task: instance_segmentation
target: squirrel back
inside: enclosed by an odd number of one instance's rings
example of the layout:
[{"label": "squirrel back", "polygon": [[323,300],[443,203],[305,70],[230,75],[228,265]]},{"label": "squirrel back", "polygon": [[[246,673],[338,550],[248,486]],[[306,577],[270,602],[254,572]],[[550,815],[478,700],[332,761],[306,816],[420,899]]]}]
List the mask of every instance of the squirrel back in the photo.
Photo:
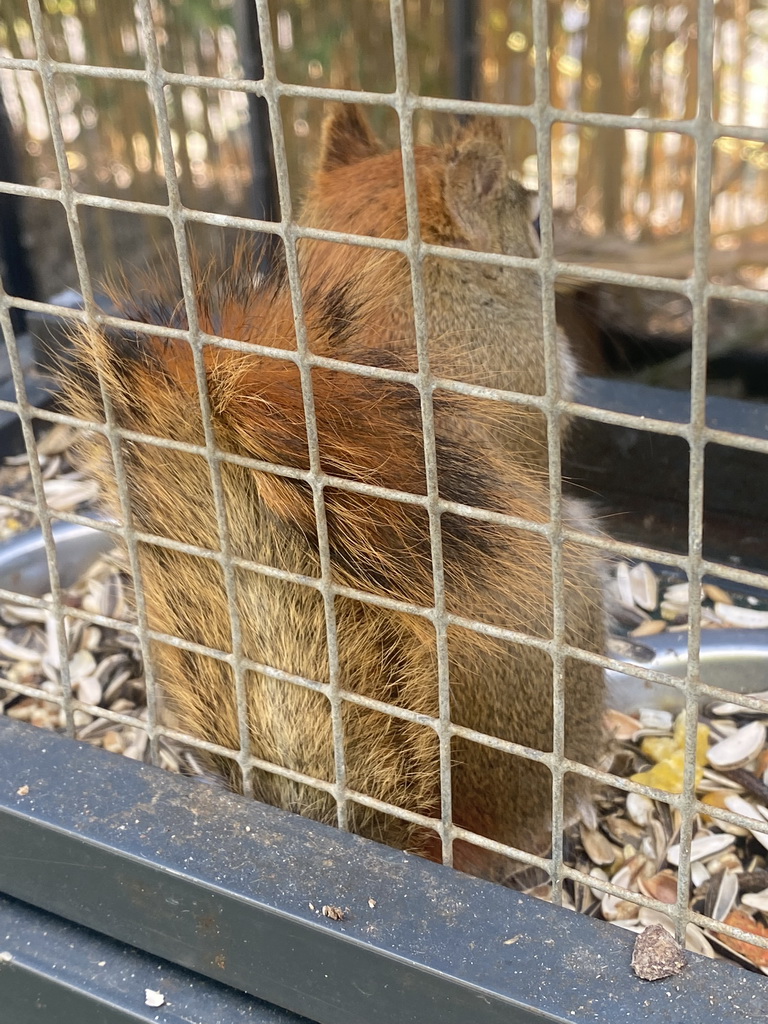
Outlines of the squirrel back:
[{"label": "squirrel back", "polygon": [[[259,283],[245,248],[221,274],[195,269],[197,313],[202,332],[286,351],[286,358],[204,343],[202,358],[218,458],[244,655],[251,754],[288,772],[284,776],[261,765],[252,772],[256,798],[329,823],[337,821],[326,604],[318,582],[321,574],[305,417],[290,296],[284,273]],[[314,366],[311,375],[333,582],[346,592],[332,597],[340,691],[343,750],[347,787],[368,798],[438,820],[440,815],[437,646],[432,617],[399,610],[397,600],[431,610],[435,599],[429,521],[425,505],[347,490],[334,481],[355,481],[424,497],[426,488],[420,397],[414,385]],[[99,372],[119,428],[186,446],[186,450],[124,438],[120,441],[134,529],[216,553],[221,545],[191,345],[155,335],[83,328],[75,340],[77,359],[62,373],[67,410],[86,420],[103,420]],[[453,621],[447,628],[451,699],[452,818],[458,828],[533,852],[546,850],[551,818],[551,776],[547,765],[488,746],[474,732],[542,751],[552,750],[552,660],[544,649],[492,637]],[[423,264],[433,374],[535,394],[545,390],[539,282],[534,271],[431,258]],[[401,253],[302,238],[298,250],[308,347],[317,355],[407,371],[416,369],[410,270]],[[433,396],[440,498],[509,514],[542,526],[550,519],[543,418],[535,409],[436,389]],[[529,195],[509,174],[499,137],[485,120],[460,128],[452,144],[415,150],[422,235],[427,242],[526,256],[535,255]],[[548,640],[553,630],[551,551],[547,536],[445,511],[441,516],[446,612]],[[314,227],[392,238],[406,237],[401,155],[383,152],[356,107],[344,106],[325,125],[322,153],[301,219]],[[150,629],[228,654],[232,651],[232,629],[222,568],[217,558],[144,542],[139,545],[140,574]],[[203,740],[237,752],[240,741],[234,678],[229,660],[155,641],[153,655],[169,722]],[[566,756],[592,766],[601,756],[604,684],[601,669],[570,657],[565,666]],[[588,651],[602,653],[603,621],[599,567],[587,548],[565,545],[565,641]],[[430,856],[440,856],[435,831],[353,798],[347,802],[349,827],[361,834]],[[131,320],[187,326],[181,306],[158,282],[151,293],[118,296],[118,305]],[[115,475],[105,435],[93,431],[81,439],[82,464],[100,483],[106,507],[120,515]],[[458,838],[454,844],[455,866],[482,876],[503,879],[510,862]],[[589,795],[588,783],[573,773],[565,784],[566,815],[572,818]],[[235,790],[243,787],[236,762],[222,754],[211,761]],[[348,595],[352,591],[395,600],[386,607]],[[588,514],[568,503],[568,514],[589,529]],[[569,387],[570,355],[562,352],[562,382]],[[417,722],[396,716],[399,708],[420,716]],[[269,472],[265,464],[288,468],[284,476]]]}]

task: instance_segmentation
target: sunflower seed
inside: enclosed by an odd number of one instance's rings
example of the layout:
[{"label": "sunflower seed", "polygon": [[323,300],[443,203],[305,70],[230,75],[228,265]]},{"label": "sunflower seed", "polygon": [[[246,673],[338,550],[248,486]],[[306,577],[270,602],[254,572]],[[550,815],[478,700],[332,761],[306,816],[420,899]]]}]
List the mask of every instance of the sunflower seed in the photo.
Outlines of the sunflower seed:
[{"label": "sunflower seed", "polygon": [[77,652],[69,662],[69,668],[70,676],[73,680],[92,675],[96,668],[96,660],[90,651],[83,649]]},{"label": "sunflower seed", "polygon": [[697,889],[706,883],[711,877],[707,867],[701,861],[697,861],[691,864],[690,872],[693,888]]},{"label": "sunflower seed", "polygon": [[712,715],[726,717],[736,715],[745,715],[768,714],[768,690],[743,695],[755,699],[767,702],[764,711],[757,711],[739,704],[729,702],[714,704],[708,709]]},{"label": "sunflower seed", "polygon": [[754,721],[744,726],[709,749],[707,756],[710,765],[715,769],[726,770],[745,766],[765,745],[766,737],[766,727],[762,722]]},{"label": "sunflower seed", "polygon": [[632,740],[640,728],[640,721],[624,713],[612,709],[605,712],[604,719],[605,725],[608,731],[618,740]]},{"label": "sunflower seed", "polygon": [[625,562],[620,562],[616,565],[615,580],[616,591],[619,603],[625,608],[632,610],[636,607],[632,587],[629,565]]},{"label": "sunflower seed", "polygon": [[97,678],[93,675],[85,675],[72,682],[73,688],[79,700],[86,704],[99,705],[102,699],[102,688]]},{"label": "sunflower seed", "polygon": [[635,605],[647,611],[652,611],[656,608],[658,601],[658,584],[655,574],[645,562],[641,562],[629,570],[630,591]]},{"label": "sunflower seed", "polygon": [[12,660],[22,660],[32,664],[39,664],[42,660],[44,652],[32,650],[11,640],[7,634],[0,634],[0,657],[6,658]]},{"label": "sunflower seed", "polygon": [[645,730],[652,730],[664,733],[669,733],[672,731],[674,720],[672,713],[668,711],[655,708],[641,708],[638,712],[641,726]]},{"label": "sunflower seed", "polygon": [[764,889],[757,893],[744,893],[741,898],[741,902],[746,906],[760,911],[764,913],[768,913],[768,889]]},{"label": "sunflower seed", "polygon": [[8,603],[3,605],[1,616],[4,621],[10,624],[22,623],[26,622],[33,623],[44,623],[46,614],[46,609],[34,606],[15,605]]},{"label": "sunflower seed", "polygon": [[703,590],[706,597],[715,603],[733,604],[733,600],[728,593],[716,584],[708,583],[703,585]]},{"label": "sunflower seed", "polygon": [[768,611],[763,611],[751,608],[746,608],[717,601],[714,606],[714,612],[719,620],[730,627],[739,628],[768,628]]},{"label": "sunflower seed", "polygon": [[72,511],[79,506],[95,500],[98,494],[98,486],[95,481],[76,479],[76,474],[70,474],[66,476],[44,481],[43,486],[46,503],[52,511]]},{"label": "sunflower seed", "polygon": [[677,900],[677,878],[674,872],[667,869],[645,879],[641,877],[638,879],[640,891],[652,898],[664,903],[674,904]]},{"label": "sunflower seed", "polygon": [[626,801],[626,807],[627,813],[632,821],[641,827],[646,826],[650,820],[654,811],[654,802],[649,798],[641,794],[632,792],[627,794]]},{"label": "sunflower seed", "polygon": [[634,637],[640,637],[654,635],[663,632],[667,629],[667,623],[662,619],[647,619],[641,623],[631,631],[630,635]]},{"label": "sunflower seed", "polygon": [[613,863],[617,859],[620,852],[600,831],[586,828],[582,825],[580,829],[581,838],[584,849],[592,863],[599,866]]},{"label": "sunflower seed", "polygon": [[725,870],[717,876],[712,877],[705,899],[703,913],[714,920],[721,921],[725,919],[734,907],[739,890],[738,878],[735,872],[729,870]]},{"label": "sunflower seed", "polygon": [[[710,834],[691,841],[690,858],[691,862],[699,860],[706,860],[732,845],[734,841],[734,836],[727,834]],[[680,844],[674,844],[667,850],[667,861],[674,866],[679,866],[681,849]]]},{"label": "sunflower seed", "polygon": [[[737,794],[732,794],[724,797],[724,802],[727,809],[748,818],[756,819],[763,824],[767,824],[765,818],[768,813],[768,809],[760,808],[758,813],[758,808]],[[750,829],[752,836],[764,847],[768,850],[768,832],[762,832]]]}]

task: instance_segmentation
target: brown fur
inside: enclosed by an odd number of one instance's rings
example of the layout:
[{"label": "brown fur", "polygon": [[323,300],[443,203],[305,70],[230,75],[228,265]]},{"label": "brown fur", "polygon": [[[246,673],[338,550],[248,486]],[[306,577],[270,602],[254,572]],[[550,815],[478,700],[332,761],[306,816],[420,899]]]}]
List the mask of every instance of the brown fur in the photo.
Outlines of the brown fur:
[{"label": "brown fur", "polygon": [[[533,272],[430,258],[424,268],[433,373],[534,394],[545,391],[539,281]],[[300,265],[309,345],[315,353],[361,363],[416,369],[410,270],[400,253],[305,240],[300,243]],[[442,390],[434,398],[440,492],[442,497],[547,523],[549,516],[544,420],[533,408],[464,397]],[[460,129],[450,146],[416,149],[421,226],[426,242],[533,256],[528,193],[511,178],[496,129],[483,119]],[[94,371],[100,370],[120,426],[193,445],[204,443],[193,363],[187,343],[85,330],[77,340],[79,367],[64,374],[68,408],[79,416],[98,419],[102,413]],[[419,395],[412,386],[315,368],[312,377],[322,468],[337,477],[426,494]],[[552,604],[549,542],[537,533],[442,515],[447,611],[545,638],[551,636]],[[456,724],[545,751],[552,745],[552,665],[546,653],[452,626],[449,631],[452,717]],[[324,492],[334,578],[342,585],[431,607],[434,599],[428,520],[422,507],[327,487]],[[293,362],[209,346],[203,352],[216,439],[221,450],[302,470],[309,464],[299,371]],[[326,125],[322,152],[302,218],[313,226],[397,239],[406,235],[400,152],[383,153],[356,107],[339,109]],[[345,598],[335,599],[342,689],[435,717],[438,711],[436,641],[429,620]],[[452,740],[454,822],[498,841],[537,851],[545,849],[550,825],[550,776],[547,768],[456,737]],[[232,552],[249,560],[316,577],[320,575],[312,492],[306,483],[224,462],[221,469]],[[439,816],[438,748],[435,731],[345,702],[342,713],[348,786],[420,814]],[[317,590],[237,569],[237,599],[246,657],[325,685],[329,677],[324,604]],[[201,456],[125,441],[122,446],[136,528],[216,550],[219,542],[208,466]],[[325,781],[335,778],[329,701],[324,693],[249,671],[247,679],[252,754]],[[228,652],[232,636],[221,570],[214,561],[144,544],[139,552],[149,620],[154,629]],[[196,271],[202,329],[230,338],[291,350],[296,348],[289,291],[281,275],[257,287],[243,251],[220,279]],[[232,672],[223,662],[157,643],[153,652],[173,720],[189,733],[237,750],[239,739]],[[564,551],[566,640],[590,651],[602,651],[603,625],[598,569],[589,551],[571,546]],[[566,668],[567,755],[593,765],[601,753],[602,673],[575,659]],[[333,823],[336,804],[325,792],[260,770],[253,779],[259,799]],[[351,826],[362,834],[431,855],[438,850],[434,835],[351,801]],[[83,465],[100,480],[108,508],[118,509],[113,470],[104,438],[93,433],[82,441]],[[510,865],[460,841],[455,848],[457,867],[501,879]],[[573,816],[588,787],[575,778],[566,786],[566,814]],[[150,308],[184,326],[177,303],[161,295]],[[145,297],[134,293],[123,305],[129,315],[142,320]],[[235,764],[223,757],[216,764],[236,789],[240,785]],[[567,515],[589,530],[589,518],[581,507],[567,502]],[[561,378],[568,393],[568,356],[564,350]]]}]

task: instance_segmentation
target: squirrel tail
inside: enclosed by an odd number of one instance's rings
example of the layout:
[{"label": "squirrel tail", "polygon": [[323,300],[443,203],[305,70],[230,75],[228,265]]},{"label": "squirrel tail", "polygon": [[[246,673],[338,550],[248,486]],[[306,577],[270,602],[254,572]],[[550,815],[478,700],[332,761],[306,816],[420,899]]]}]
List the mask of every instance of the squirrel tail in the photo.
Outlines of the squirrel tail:
[{"label": "squirrel tail", "polygon": [[[198,381],[202,380],[218,450],[289,470],[281,476],[253,466],[250,476],[255,498],[266,513],[315,538],[315,503],[307,472],[311,469],[306,410],[312,408],[334,568],[347,585],[431,606],[435,600],[428,514],[424,504],[342,489],[333,480],[359,482],[423,497],[427,494],[420,394],[412,384],[316,367],[303,380],[293,342],[293,322],[288,291],[273,280],[258,282],[248,252],[239,252],[225,273],[214,279],[212,268],[196,268],[197,317],[203,340],[197,362],[191,341],[135,330],[83,326],[74,337],[74,356],[63,371],[68,412],[88,421],[104,420],[100,376],[118,428],[181,446],[205,447]],[[495,592],[506,609],[510,591],[540,586],[540,565],[549,558],[546,539],[528,531],[518,549],[527,556],[516,561],[508,530],[457,515],[443,514],[441,521],[449,600],[465,615],[469,596],[492,609]],[[541,520],[540,481],[516,468],[509,480],[502,460],[475,437],[465,442],[441,434],[440,422],[455,421],[471,401],[453,393],[434,398],[439,494],[448,500],[507,512],[536,521]],[[150,473],[169,487],[189,477],[181,467],[202,456],[161,444],[127,439],[122,441],[136,527],[167,536],[170,521],[183,515],[171,493],[166,501],[143,500],[141,487]],[[111,294],[118,308],[134,321],[188,329],[186,314],[167,285],[165,299],[156,279],[146,283],[133,279],[129,293],[125,283]],[[102,433],[86,439],[86,461],[114,502],[114,471]],[[193,520],[185,513],[178,523],[178,539],[218,547],[213,520],[202,513]],[[254,345],[253,350],[206,342],[206,333]],[[202,502],[207,487],[205,467],[197,467]],[[392,365],[394,357],[377,352],[377,365]],[[306,311],[308,324],[316,323],[309,296]],[[269,355],[255,345],[272,348]]]}]

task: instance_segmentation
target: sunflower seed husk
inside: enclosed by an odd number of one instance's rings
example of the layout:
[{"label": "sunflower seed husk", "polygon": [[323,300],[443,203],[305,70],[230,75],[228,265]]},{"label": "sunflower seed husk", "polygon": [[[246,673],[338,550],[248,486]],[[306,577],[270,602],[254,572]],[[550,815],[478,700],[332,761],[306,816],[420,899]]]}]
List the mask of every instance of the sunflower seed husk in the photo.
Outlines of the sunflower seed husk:
[{"label": "sunflower seed husk", "polygon": [[702,789],[707,784],[710,789],[729,789],[736,792],[743,792],[743,787],[739,782],[709,768],[705,767],[703,773]]},{"label": "sunflower seed husk", "polygon": [[667,623],[662,619],[648,619],[642,622],[631,631],[630,635],[634,637],[640,637],[654,635],[663,632],[667,629]]},{"label": "sunflower seed husk", "polygon": [[633,611],[635,607],[635,603],[632,586],[629,565],[625,562],[620,562],[616,565],[615,580],[616,592],[620,604],[625,608]]},{"label": "sunflower seed husk", "polygon": [[126,729],[125,734],[128,741],[123,752],[126,757],[137,760],[143,760],[148,744],[148,733],[143,729],[137,728],[135,729]]},{"label": "sunflower seed husk", "polygon": [[43,656],[43,652],[32,650],[13,641],[9,638],[7,634],[0,634],[0,657],[6,658],[12,660],[24,660],[29,663],[38,664],[42,661]]},{"label": "sunflower seed husk", "polygon": [[717,876],[713,876],[710,882],[705,899],[703,913],[714,920],[722,921],[728,916],[735,904],[739,889],[737,873],[730,870],[724,870]]},{"label": "sunflower seed husk", "polygon": [[644,795],[632,792],[627,794],[626,801],[626,807],[627,813],[632,821],[640,827],[646,826],[653,815],[654,811],[654,801]]},{"label": "sunflower seed husk", "polygon": [[638,719],[621,712],[612,709],[605,712],[604,719],[605,725],[608,731],[618,740],[632,740],[640,728],[640,722]]},{"label": "sunflower seed husk", "polygon": [[654,708],[641,708],[638,713],[642,729],[657,731],[664,733],[671,732],[674,724],[674,718],[671,712],[665,710]]},{"label": "sunflower seed husk", "polygon": [[[609,879],[607,872],[603,868],[596,866],[592,866],[589,872],[590,877],[607,882]],[[595,900],[601,901],[605,895],[605,891],[598,888],[590,888],[590,890]]]},{"label": "sunflower seed husk", "polygon": [[630,591],[634,604],[647,611],[652,611],[656,608],[658,601],[658,582],[655,575],[651,569],[645,562],[641,562],[629,570]]},{"label": "sunflower seed husk", "polygon": [[136,706],[134,702],[126,698],[119,698],[113,701],[109,708],[115,712],[124,714],[133,712]]},{"label": "sunflower seed husk", "polygon": [[602,866],[613,863],[617,859],[620,852],[600,831],[586,828],[581,825],[580,830],[582,844],[587,855],[593,864]]},{"label": "sunflower seed husk", "polygon": [[124,753],[125,749],[124,739],[122,735],[113,729],[106,731],[103,736],[101,745],[104,749],[114,753]]},{"label": "sunflower seed husk", "polygon": [[739,729],[732,735],[728,736],[710,748],[707,753],[707,758],[711,766],[717,770],[725,770],[743,767],[765,746],[766,738],[766,726],[761,722],[753,721]]},{"label": "sunflower seed husk", "polygon": [[714,604],[714,613],[721,622],[733,628],[768,628],[768,611],[763,611],[720,602]]},{"label": "sunflower seed husk", "polygon": [[743,868],[742,860],[735,848],[731,848],[705,862],[708,869],[711,875],[715,875],[721,871],[732,871],[739,874]]},{"label": "sunflower seed husk", "polygon": [[102,699],[102,688],[97,678],[93,675],[85,675],[73,680],[72,685],[74,691],[80,701],[87,704],[98,705]]},{"label": "sunflower seed husk", "polygon": [[768,690],[743,695],[751,698],[761,700],[766,702],[765,710],[761,711],[757,711],[740,704],[727,702],[714,704],[709,708],[709,713],[719,717],[727,717],[735,715],[754,715],[761,714],[768,715]]},{"label": "sunflower seed husk", "polygon": [[[731,794],[724,797],[724,802],[727,809],[731,811],[742,815],[747,818],[753,818],[760,822],[764,825],[768,826],[765,817],[768,813],[768,809],[760,808],[746,800],[737,794]],[[751,829],[748,829],[752,836],[764,847],[768,850],[768,832],[762,832]]]},{"label": "sunflower seed husk", "polygon": [[80,506],[95,500],[98,494],[98,484],[94,481],[75,478],[78,474],[70,474],[64,477],[43,481],[46,504],[54,511],[72,511]]},{"label": "sunflower seed husk", "polygon": [[603,826],[611,839],[623,848],[630,846],[637,848],[641,842],[645,834],[643,829],[630,820],[617,814],[606,816],[603,822]]},{"label": "sunflower seed husk", "polygon": [[741,902],[746,906],[760,911],[763,913],[768,913],[768,888],[756,893],[744,893],[741,898]]},{"label": "sunflower seed husk", "polygon": [[692,884],[695,890],[704,885],[711,877],[706,865],[699,860],[691,864],[690,871]]},{"label": "sunflower seed husk", "polygon": [[[691,841],[690,861],[704,860],[705,861],[726,849],[734,843],[734,837],[729,834],[711,834],[698,838]],[[667,850],[667,861],[674,866],[679,866],[681,849],[680,844],[674,844]]]},{"label": "sunflower seed husk", "polygon": [[638,878],[640,891],[652,898],[664,903],[674,904],[677,900],[677,877],[671,870],[667,869],[647,878]]},{"label": "sunflower seed husk", "polygon": [[78,731],[77,739],[82,740],[87,740],[91,741],[105,736],[108,731],[113,727],[113,724],[106,719],[94,718],[91,722]]}]

